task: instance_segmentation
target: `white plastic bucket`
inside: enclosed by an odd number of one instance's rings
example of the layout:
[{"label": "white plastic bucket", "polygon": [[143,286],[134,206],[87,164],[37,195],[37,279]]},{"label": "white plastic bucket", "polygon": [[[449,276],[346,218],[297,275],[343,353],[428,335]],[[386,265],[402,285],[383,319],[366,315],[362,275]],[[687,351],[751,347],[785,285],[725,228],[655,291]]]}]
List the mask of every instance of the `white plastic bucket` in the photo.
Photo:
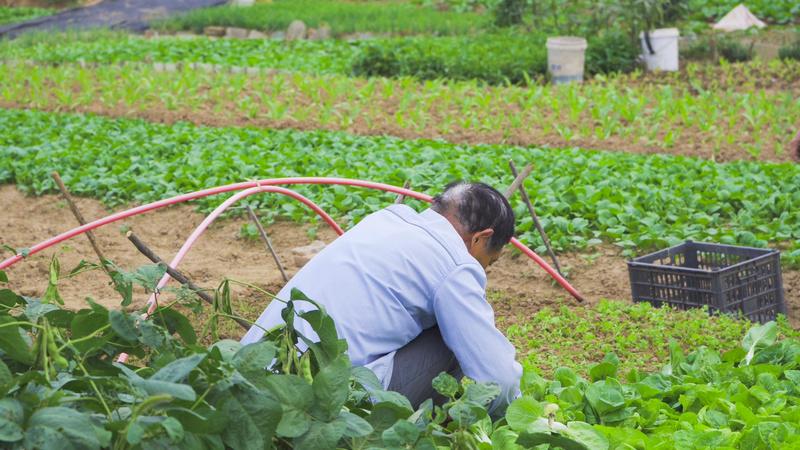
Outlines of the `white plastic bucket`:
[{"label": "white plastic bucket", "polygon": [[679,71],[679,30],[676,28],[667,28],[654,30],[649,33],[650,42],[652,46],[653,54],[649,49],[645,40],[644,33],[640,33],[640,37],[643,54],[642,56],[648,70],[653,71],[659,70],[664,71]]},{"label": "white plastic bucket", "polygon": [[582,82],[583,80],[585,57],[585,51],[587,47],[587,43],[584,38],[576,37],[552,37],[547,39],[546,44],[548,55],[548,70],[554,84],[561,84],[573,82]]}]

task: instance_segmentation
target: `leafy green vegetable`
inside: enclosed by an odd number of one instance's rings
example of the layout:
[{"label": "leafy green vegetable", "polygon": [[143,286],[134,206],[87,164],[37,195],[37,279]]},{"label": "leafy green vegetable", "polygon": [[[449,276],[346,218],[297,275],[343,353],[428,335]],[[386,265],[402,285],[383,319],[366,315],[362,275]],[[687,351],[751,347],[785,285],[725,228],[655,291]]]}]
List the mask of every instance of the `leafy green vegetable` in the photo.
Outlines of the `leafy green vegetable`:
[{"label": "leafy green vegetable", "polygon": [[[537,167],[526,185],[555,249],[585,248],[603,240],[618,245],[629,255],[675,244],[687,239],[764,247],[770,243],[785,243],[784,262],[800,262],[800,167],[792,164],[766,164],[741,161],[722,165],[708,160],[660,155],[640,155],[568,149],[545,149],[491,145],[465,146],[436,141],[354,136],[335,132],[274,131],[248,128],[206,128],[187,124],[161,125],[138,120],[111,120],[100,117],[5,110],[0,112],[0,168],[0,182],[13,182],[24,191],[36,194],[56,191],[48,173],[57,169],[75,194],[96,197],[109,204],[154,201],[182,193],[243,180],[287,176],[332,176],[370,179],[400,186],[408,179],[417,190],[434,194],[452,179],[466,178],[506,187],[513,179],[505,167],[511,157],[520,164],[534,160]],[[388,195],[373,191],[357,191],[339,187],[297,186],[297,191],[313,199],[329,212],[352,223],[387,204]],[[295,203],[277,196],[260,196],[248,201],[268,218],[278,216],[307,221],[310,213]],[[519,219],[517,230],[522,240],[542,251],[542,244],[521,201],[512,200]],[[217,205],[221,200],[209,197],[196,202],[204,211]],[[128,293],[129,280],[120,278],[118,286]],[[141,273],[136,279],[156,280],[157,275]]]}]

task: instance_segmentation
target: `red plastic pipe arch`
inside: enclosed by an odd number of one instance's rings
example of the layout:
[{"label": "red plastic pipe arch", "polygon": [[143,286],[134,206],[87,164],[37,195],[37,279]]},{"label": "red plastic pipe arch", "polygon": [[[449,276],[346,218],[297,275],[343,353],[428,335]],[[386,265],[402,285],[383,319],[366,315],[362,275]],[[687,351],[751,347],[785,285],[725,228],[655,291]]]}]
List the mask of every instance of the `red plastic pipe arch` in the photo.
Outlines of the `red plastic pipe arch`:
[{"label": "red plastic pipe arch", "polygon": [[[28,255],[35,254],[52,246],[90,230],[130,217],[167,206],[221,193],[268,186],[306,184],[329,185],[341,185],[362,187],[400,194],[430,203],[432,197],[426,194],[420,193],[407,189],[382,183],[354,179],[327,177],[288,177],[236,183],[197,191],[154,202],[119,212],[91,222],[60,234],[37,244],[29,249]],[[510,242],[527,256],[532,259],[574,297],[579,301],[583,301],[583,297],[556,271],[538,255],[514,237]],[[24,258],[21,253],[0,262],[0,270],[6,269]],[[294,191],[286,190],[297,195]]]}]

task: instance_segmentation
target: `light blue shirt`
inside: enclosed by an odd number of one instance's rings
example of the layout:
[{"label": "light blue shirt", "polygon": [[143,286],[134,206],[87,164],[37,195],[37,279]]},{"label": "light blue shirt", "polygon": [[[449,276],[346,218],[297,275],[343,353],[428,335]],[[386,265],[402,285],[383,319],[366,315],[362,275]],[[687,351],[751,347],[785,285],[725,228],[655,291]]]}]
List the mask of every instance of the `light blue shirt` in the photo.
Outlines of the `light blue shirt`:
[{"label": "light blue shirt", "polygon": [[[338,335],[348,342],[348,354],[354,365],[369,367],[387,388],[391,379],[395,351],[409,343],[424,330],[437,324],[445,342],[455,355],[465,375],[477,381],[498,383],[502,390],[501,396],[490,406],[492,410],[505,405],[518,395],[522,368],[515,360],[515,349],[495,326],[493,309],[485,297],[486,274],[479,262],[469,254],[463,241],[449,221],[431,209],[418,213],[406,205],[395,205],[370,215],[329,245],[304,266],[277,295],[286,300],[294,286],[323,306],[335,321]],[[284,304],[273,301],[256,321],[262,327],[268,329],[283,323],[280,314]],[[264,334],[260,328],[252,327],[240,342],[244,344],[258,341]],[[295,324],[299,331],[311,339],[318,338],[305,321],[297,320]],[[307,302],[298,302],[297,309],[303,311],[314,308]]]}]

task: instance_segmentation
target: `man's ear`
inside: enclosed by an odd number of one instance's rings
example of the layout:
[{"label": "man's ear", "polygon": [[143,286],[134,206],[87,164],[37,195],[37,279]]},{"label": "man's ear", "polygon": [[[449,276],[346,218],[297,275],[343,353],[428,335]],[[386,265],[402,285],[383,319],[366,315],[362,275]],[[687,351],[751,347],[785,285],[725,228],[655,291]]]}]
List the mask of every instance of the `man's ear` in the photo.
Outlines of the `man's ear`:
[{"label": "man's ear", "polygon": [[481,231],[475,233],[472,238],[473,242],[477,242],[481,237],[486,237],[484,238],[488,239],[494,234],[494,230],[490,228],[488,228]]}]

